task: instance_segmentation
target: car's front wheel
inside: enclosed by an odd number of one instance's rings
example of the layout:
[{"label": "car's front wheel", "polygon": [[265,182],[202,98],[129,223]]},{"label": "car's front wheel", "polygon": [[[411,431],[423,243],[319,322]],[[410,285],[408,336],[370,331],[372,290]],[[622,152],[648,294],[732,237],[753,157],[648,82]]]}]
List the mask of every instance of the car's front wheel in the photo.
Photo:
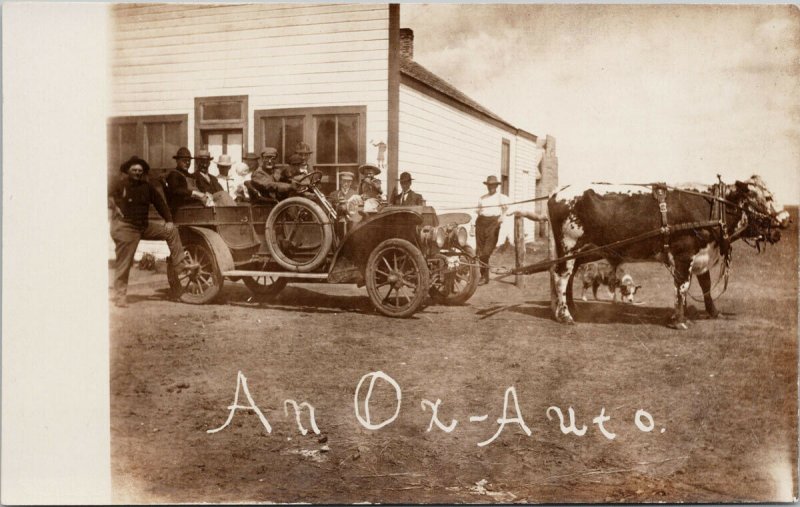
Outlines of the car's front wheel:
[{"label": "car's front wheel", "polygon": [[458,255],[457,265],[453,268],[447,267],[442,271],[447,271],[436,276],[431,286],[431,295],[436,303],[448,305],[460,305],[469,300],[476,291],[480,274],[480,269],[472,247],[466,246],[463,252]]},{"label": "car's front wheel", "polygon": [[382,314],[391,317],[407,317],[414,314],[423,304],[429,290],[430,276],[426,261],[419,249],[407,240],[399,239],[388,239],[379,244],[370,254],[366,268],[366,288],[373,306]]}]

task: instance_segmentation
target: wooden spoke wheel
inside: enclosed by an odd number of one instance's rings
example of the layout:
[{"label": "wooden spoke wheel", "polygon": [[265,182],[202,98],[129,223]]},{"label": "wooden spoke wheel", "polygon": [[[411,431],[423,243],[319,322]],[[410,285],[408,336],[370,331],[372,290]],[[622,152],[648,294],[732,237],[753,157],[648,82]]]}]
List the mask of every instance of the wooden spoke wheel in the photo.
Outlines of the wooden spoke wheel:
[{"label": "wooden spoke wheel", "polygon": [[213,301],[220,293],[224,280],[219,268],[216,256],[211,248],[202,238],[192,237],[184,244],[186,268],[180,273],[176,273],[170,262],[168,269],[168,278],[173,293],[180,301],[192,304],[204,304]]},{"label": "wooden spoke wheel", "polygon": [[400,239],[388,239],[379,244],[370,255],[366,267],[366,288],[372,304],[381,313],[390,317],[407,317],[415,313],[423,304],[429,290],[430,278],[426,261],[419,249],[410,242]]},{"label": "wooden spoke wheel", "polygon": [[468,246],[464,248],[464,252],[459,254],[458,259],[459,264],[454,270],[445,265],[445,272],[437,276],[431,285],[430,293],[435,302],[447,305],[460,305],[470,299],[477,289],[480,272],[477,259],[472,248]]},{"label": "wooden spoke wheel", "polygon": [[333,226],[329,218],[320,206],[312,200],[302,197],[291,197],[278,203],[270,213],[267,219],[265,233],[267,245],[275,262],[287,270],[297,272],[309,272],[321,266],[325,261],[333,243]]},{"label": "wooden spoke wheel", "polygon": [[254,294],[259,296],[270,297],[277,296],[288,283],[286,278],[270,276],[266,276],[248,277],[243,277],[243,280],[248,289]]}]

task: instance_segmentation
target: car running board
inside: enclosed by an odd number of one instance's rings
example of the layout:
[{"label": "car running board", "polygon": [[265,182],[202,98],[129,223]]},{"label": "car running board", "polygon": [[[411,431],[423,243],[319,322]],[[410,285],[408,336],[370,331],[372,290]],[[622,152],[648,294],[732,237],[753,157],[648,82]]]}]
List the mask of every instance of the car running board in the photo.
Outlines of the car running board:
[{"label": "car running board", "polygon": [[301,278],[314,279],[328,279],[328,273],[304,273],[284,271],[278,272],[261,271],[239,270],[232,270],[221,273],[225,277],[269,277],[278,278],[280,277],[297,279]]}]

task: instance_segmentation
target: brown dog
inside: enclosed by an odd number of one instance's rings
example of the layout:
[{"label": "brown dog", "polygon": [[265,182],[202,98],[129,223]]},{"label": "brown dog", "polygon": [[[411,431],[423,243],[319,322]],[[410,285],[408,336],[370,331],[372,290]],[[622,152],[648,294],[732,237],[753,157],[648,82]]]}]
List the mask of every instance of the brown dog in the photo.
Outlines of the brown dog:
[{"label": "brown dog", "polygon": [[623,302],[633,304],[636,292],[641,289],[641,285],[636,285],[631,276],[620,269],[614,270],[608,262],[601,261],[581,265],[577,274],[582,284],[582,300],[587,301],[586,293],[587,289],[591,287],[595,300],[598,300],[597,293],[598,289],[601,285],[605,285],[609,294],[613,297],[612,303],[616,303],[617,297],[617,293],[616,289],[619,288],[621,299]]}]

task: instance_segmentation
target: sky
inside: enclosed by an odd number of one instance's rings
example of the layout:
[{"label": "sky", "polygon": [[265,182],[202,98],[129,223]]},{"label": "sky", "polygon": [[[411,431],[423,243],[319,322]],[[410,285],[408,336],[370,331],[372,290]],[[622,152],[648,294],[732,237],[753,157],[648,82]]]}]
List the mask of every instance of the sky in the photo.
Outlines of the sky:
[{"label": "sky", "polygon": [[652,181],[713,183],[719,173],[727,183],[759,173],[783,203],[800,203],[800,10],[793,6],[633,5],[485,5],[401,4],[401,27],[414,29],[414,59],[515,126],[538,135],[548,134],[556,137],[560,184],[593,180],[648,182]]}]

